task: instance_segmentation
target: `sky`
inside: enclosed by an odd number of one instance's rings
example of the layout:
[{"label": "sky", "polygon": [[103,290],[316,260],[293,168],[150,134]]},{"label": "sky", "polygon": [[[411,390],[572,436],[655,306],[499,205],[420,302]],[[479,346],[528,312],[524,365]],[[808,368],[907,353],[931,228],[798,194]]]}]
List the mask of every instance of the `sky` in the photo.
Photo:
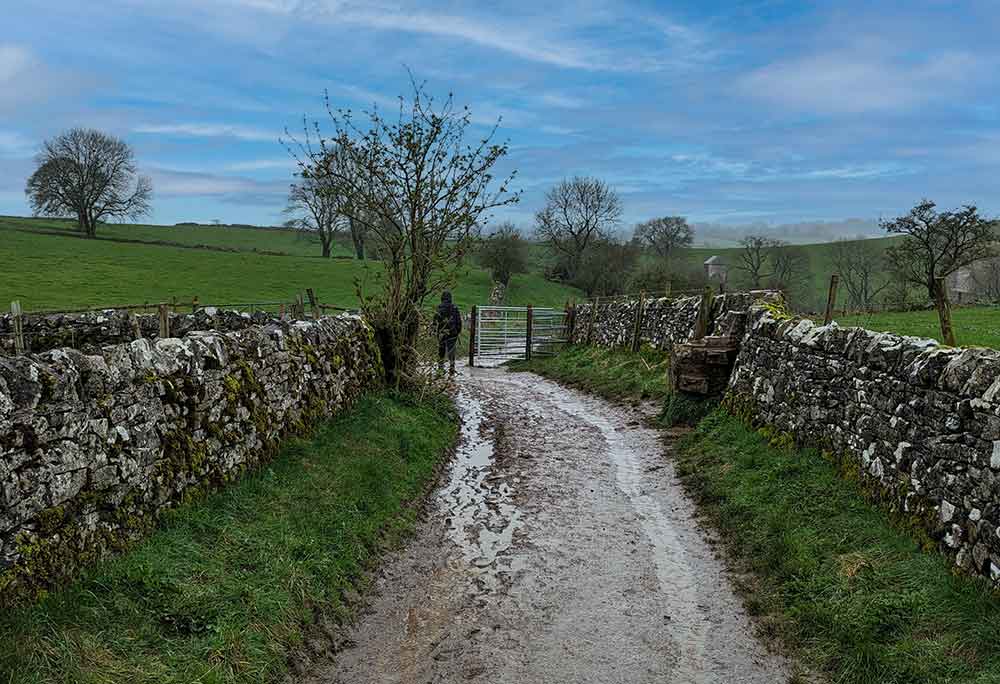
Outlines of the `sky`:
[{"label": "sky", "polygon": [[72,126],[94,127],[132,143],[142,171],[154,180],[153,222],[279,223],[295,165],[278,138],[302,128],[303,117],[330,130],[322,102],[325,90],[335,107],[392,109],[410,90],[409,71],[434,93],[470,107],[476,136],[500,119],[499,137],[511,146],[501,170],[517,169],[521,202],[498,217],[529,229],[549,187],[567,177],[592,174],[610,183],[622,197],[625,226],[655,216],[680,214],[695,222],[717,225],[824,223],[843,231],[904,213],[924,196],[947,208],[973,202],[989,215],[1000,214],[997,180],[1000,175],[1000,4],[993,1],[784,1],[570,2],[394,3],[327,0],[22,1],[5,3],[0,41],[0,214],[29,214],[23,190],[40,142]]}]

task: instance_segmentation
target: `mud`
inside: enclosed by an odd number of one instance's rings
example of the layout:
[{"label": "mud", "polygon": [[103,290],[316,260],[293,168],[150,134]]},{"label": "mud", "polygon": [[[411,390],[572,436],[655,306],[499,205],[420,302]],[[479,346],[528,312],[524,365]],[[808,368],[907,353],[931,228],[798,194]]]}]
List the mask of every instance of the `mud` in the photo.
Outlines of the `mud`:
[{"label": "mud", "polygon": [[462,369],[456,395],[465,420],[462,446],[436,494],[429,514],[408,546],[385,560],[368,607],[351,630],[347,648],[336,655],[333,663],[303,679],[311,684],[468,682],[511,683],[641,683],[786,682],[791,665],[759,644],[709,540],[697,524],[657,432],[643,426],[636,410],[620,408],[529,374],[493,369]]}]

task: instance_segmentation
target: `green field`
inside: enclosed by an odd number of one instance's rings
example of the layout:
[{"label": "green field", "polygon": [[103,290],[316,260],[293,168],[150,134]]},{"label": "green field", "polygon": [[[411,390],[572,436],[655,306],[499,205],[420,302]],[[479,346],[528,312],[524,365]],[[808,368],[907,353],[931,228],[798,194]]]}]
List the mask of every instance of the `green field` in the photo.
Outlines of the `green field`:
[{"label": "green field", "polygon": [[[156,225],[111,223],[98,227],[98,239],[111,240],[175,243],[195,247],[199,246],[240,250],[250,252],[271,252],[289,255],[322,258],[318,238],[292,230],[277,228],[258,228],[198,225],[160,226]],[[72,236],[80,235],[75,220],[13,217],[0,217],[0,229],[14,229],[22,231],[51,232],[65,233]],[[333,256],[354,256],[346,238],[334,245]]]},{"label": "green field", "polygon": [[[249,251],[236,253],[99,240],[4,229],[0,222],[0,257],[5,265],[0,284],[0,303],[5,309],[8,302],[18,299],[26,311],[129,305],[166,301],[190,302],[196,296],[202,304],[231,304],[270,301],[290,301],[306,288],[313,288],[322,303],[350,307],[357,305],[354,282],[360,278],[369,292],[379,288],[379,263],[342,259],[324,259],[307,256],[270,256]],[[260,245],[259,249],[272,249],[280,239],[293,246],[297,237],[294,233],[243,228],[198,227],[176,229],[145,226],[115,226],[115,230],[125,233],[134,228],[138,234],[161,231],[173,241],[175,229],[202,243],[212,234],[219,246]],[[538,272],[513,276],[506,301],[517,304],[558,305],[579,294],[575,289],[545,281]],[[471,264],[462,272],[454,289],[456,302],[463,308],[486,302],[492,286],[489,273]],[[237,236],[237,242],[227,244],[222,236]],[[101,234],[109,234],[109,227],[102,227]]]},{"label": "green field", "polygon": [[[856,326],[878,331],[893,332],[898,334],[936,339],[941,340],[939,317],[936,309],[904,312],[886,312],[837,316],[835,321],[842,326]],[[959,307],[952,310],[952,320],[958,346],[980,346],[1000,349],[1000,306]]]}]

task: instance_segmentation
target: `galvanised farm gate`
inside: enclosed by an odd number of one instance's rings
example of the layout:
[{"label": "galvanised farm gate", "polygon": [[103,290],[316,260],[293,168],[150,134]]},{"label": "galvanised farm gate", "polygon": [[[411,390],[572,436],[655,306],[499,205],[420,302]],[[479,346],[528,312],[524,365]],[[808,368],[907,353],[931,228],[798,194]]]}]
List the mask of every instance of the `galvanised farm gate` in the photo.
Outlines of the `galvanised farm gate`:
[{"label": "galvanised farm gate", "polygon": [[566,311],[552,308],[538,308],[530,306],[522,307],[500,306],[475,306],[472,311],[470,337],[470,365],[476,366],[477,361],[491,365],[514,359],[529,359],[533,356],[553,354],[569,340],[569,315]]}]

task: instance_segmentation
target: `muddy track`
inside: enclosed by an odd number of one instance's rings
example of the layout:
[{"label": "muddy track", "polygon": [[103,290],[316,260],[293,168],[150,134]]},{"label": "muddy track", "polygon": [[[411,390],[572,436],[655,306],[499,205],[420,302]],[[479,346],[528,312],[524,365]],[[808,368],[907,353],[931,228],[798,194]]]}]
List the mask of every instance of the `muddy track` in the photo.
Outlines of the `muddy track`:
[{"label": "muddy track", "polygon": [[311,684],[475,682],[494,683],[633,683],[786,682],[790,666],[782,657],[769,653],[759,644],[709,540],[693,519],[692,506],[675,477],[658,432],[642,426],[640,414],[570,390],[530,374],[487,369],[465,369],[458,383],[458,401],[464,415],[463,441],[433,500],[428,516],[406,548],[385,559],[370,604],[350,633],[349,647],[337,654],[334,662],[304,679]]}]

